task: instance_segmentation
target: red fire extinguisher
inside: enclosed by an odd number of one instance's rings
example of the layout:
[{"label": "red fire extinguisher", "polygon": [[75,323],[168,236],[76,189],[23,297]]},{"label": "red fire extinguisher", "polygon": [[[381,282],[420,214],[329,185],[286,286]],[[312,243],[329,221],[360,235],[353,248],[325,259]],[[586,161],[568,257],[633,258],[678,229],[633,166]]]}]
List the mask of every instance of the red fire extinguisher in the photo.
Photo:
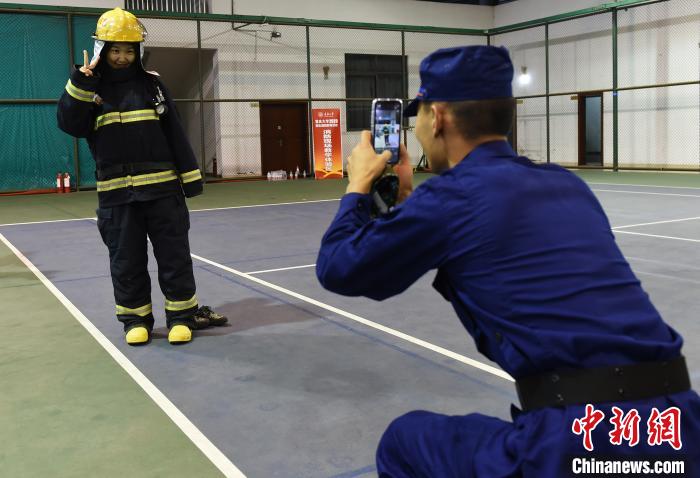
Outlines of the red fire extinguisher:
[{"label": "red fire extinguisher", "polygon": [[70,181],[70,175],[67,171],[63,176],[63,192],[65,193],[69,193],[71,192]]},{"label": "red fire extinguisher", "polygon": [[63,180],[62,173],[58,171],[56,178],[56,193],[63,193]]}]

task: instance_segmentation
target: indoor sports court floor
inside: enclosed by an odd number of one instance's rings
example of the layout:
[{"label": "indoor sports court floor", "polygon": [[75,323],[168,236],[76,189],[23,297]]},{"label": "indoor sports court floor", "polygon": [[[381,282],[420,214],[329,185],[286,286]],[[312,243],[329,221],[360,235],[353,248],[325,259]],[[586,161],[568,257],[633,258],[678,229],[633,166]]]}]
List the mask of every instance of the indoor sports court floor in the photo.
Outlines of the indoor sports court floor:
[{"label": "indoor sports court floor", "polygon": [[[430,286],[434,272],[426,275],[403,295],[382,302],[338,296],[323,290],[317,283],[313,266],[321,237],[337,208],[345,181],[242,182],[208,185],[205,195],[191,200],[190,238],[200,301],[229,316],[230,325],[197,332],[192,343],[174,347],[167,342],[162,309],[163,300],[152,272],[156,329],[151,345],[130,348],[116,319],[106,251],[94,222],[95,192],[0,198],[0,384],[0,460],[3,476],[41,477],[86,476],[144,477],[148,476],[351,477],[375,476],[374,451],[381,434],[393,418],[413,409],[428,409],[448,414],[483,413],[508,419],[510,404],[516,401],[513,381],[479,354],[451,308]],[[700,297],[700,174],[581,172],[606,209],[619,244],[648,293],[669,324],[685,336],[685,351],[695,388],[700,387],[700,324],[696,319]]]}]

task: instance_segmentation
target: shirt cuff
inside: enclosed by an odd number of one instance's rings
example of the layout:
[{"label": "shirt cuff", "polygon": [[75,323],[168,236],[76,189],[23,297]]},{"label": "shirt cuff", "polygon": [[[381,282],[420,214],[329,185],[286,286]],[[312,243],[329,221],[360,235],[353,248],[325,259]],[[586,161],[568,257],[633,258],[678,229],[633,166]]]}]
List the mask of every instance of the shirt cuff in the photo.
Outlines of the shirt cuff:
[{"label": "shirt cuff", "polygon": [[362,223],[370,222],[371,218],[370,214],[371,208],[371,197],[369,194],[353,193],[349,193],[342,196],[338,212],[338,216],[342,216],[346,214],[349,214],[358,219]]}]

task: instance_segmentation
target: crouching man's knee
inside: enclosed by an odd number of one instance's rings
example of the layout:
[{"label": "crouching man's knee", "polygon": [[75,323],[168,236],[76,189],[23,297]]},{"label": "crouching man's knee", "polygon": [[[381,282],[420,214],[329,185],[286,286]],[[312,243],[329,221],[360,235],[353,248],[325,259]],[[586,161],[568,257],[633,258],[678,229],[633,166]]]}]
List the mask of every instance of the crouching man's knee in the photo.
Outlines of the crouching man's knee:
[{"label": "crouching man's knee", "polygon": [[376,457],[378,475],[381,478],[413,476],[411,462],[416,458],[416,446],[419,446],[420,437],[425,431],[426,420],[435,414],[425,411],[412,411],[393,420],[386,429],[378,445]]}]

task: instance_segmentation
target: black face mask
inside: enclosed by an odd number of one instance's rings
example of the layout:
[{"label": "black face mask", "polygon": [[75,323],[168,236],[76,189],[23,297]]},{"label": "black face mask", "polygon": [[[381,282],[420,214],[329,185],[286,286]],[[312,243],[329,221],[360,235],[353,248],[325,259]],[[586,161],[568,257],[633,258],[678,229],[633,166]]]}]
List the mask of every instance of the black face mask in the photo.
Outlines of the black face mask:
[{"label": "black face mask", "polygon": [[132,44],[136,53],[136,57],[133,63],[126,68],[112,68],[106,59],[107,53],[113,44],[107,41],[102,49],[100,61],[98,65],[104,80],[114,82],[120,82],[127,81],[133,78],[141,68],[140,59],[140,45],[137,43]]},{"label": "black face mask", "polygon": [[135,60],[129,67],[125,68],[112,68],[106,61],[101,73],[102,73],[104,80],[112,82],[120,82],[127,81],[131,79],[135,76],[138,71],[138,67]]}]

